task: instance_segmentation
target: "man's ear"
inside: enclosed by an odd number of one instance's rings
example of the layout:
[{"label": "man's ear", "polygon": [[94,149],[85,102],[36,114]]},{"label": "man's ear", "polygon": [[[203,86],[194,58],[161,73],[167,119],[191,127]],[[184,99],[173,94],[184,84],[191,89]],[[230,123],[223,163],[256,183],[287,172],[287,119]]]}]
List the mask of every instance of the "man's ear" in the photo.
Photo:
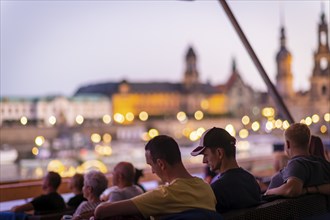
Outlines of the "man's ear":
[{"label": "man's ear", "polygon": [[216,151],[217,153],[219,158],[222,159],[224,155],[224,149],[219,147],[215,149],[217,150]]},{"label": "man's ear", "polygon": [[286,142],[287,149],[290,149],[291,145],[290,147],[290,143],[287,139]]},{"label": "man's ear", "polygon": [[161,159],[157,159],[156,164],[157,162],[157,165],[161,168],[159,169],[164,170],[166,166],[166,165],[165,161]]}]

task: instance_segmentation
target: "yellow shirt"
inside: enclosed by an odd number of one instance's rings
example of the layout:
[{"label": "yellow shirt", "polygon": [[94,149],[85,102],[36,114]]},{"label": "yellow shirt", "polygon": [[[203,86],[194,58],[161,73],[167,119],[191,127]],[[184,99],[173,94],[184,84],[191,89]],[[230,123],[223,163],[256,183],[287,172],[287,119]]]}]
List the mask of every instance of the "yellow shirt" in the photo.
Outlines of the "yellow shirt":
[{"label": "yellow shirt", "polygon": [[160,186],[156,189],[135,197],[131,199],[141,213],[145,218],[152,216],[155,216],[168,214],[177,213],[187,210],[197,208],[205,209],[215,211],[216,199],[212,189],[209,184],[208,184],[201,179],[196,177],[191,178],[178,178],[174,180],[168,185]]}]

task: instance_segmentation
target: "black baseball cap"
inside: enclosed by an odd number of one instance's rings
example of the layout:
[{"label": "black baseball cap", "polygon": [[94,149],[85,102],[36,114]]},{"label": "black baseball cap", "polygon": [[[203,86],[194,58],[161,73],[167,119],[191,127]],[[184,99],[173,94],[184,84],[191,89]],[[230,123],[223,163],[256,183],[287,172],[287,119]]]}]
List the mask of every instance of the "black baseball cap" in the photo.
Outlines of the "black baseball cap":
[{"label": "black baseball cap", "polygon": [[191,154],[192,156],[196,156],[202,153],[206,147],[214,148],[218,147],[227,148],[225,147],[235,146],[236,142],[236,139],[228,133],[225,129],[214,127],[205,131],[201,137],[200,140],[199,146],[192,151]]}]

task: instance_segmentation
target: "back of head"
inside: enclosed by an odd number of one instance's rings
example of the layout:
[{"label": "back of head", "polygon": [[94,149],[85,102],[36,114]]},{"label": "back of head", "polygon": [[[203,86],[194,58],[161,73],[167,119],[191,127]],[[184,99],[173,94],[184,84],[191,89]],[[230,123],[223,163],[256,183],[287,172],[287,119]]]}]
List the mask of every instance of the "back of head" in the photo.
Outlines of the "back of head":
[{"label": "back of head", "polygon": [[290,142],[292,146],[296,147],[297,148],[305,150],[308,149],[311,135],[309,127],[305,124],[301,123],[295,123],[291,125],[290,126],[285,132],[285,136],[286,140]]},{"label": "back of head", "polygon": [[49,171],[46,177],[48,179],[48,183],[50,187],[51,186],[54,190],[57,190],[61,183],[61,177],[58,173],[50,171],[50,173]]},{"label": "back of head", "polygon": [[105,175],[101,172],[100,171],[92,170],[93,171],[89,171],[84,177],[84,185],[87,186],[91,186],[93,190],[93,194],[96,198],[100,198],[99,197],[102,193],[108,186],[108,180]]},{"label": "back of head", "polygon": [[72,178],[72,187],[73,187],[79,191],[81,192],[83,187],[84,181],[84,176],[81,174],[77,174],[79,173],[75,174]]},{"label": "back of head", "polygon": [[168,164],[173,165],[180,163],[182,163],[180,150],[178,145],[176,141],[172,138],[166,135],[159,135],[150,140],[146,145],[145,148],[146,151],[150,151],[150,154],[154,163],[155,163],[157,159],[161,159],[165,160]]},{"label": "back of head", "polygon": [[191,152],[191,155],[195,156],[200,154],[203,152],[205,148],[209,148],[213,151],[217,148],[223,148],[225,152],[226,157],[231,158],[235,158],[236,154],[236,149],[235,145],[236,143],[236,139],[228,133],[225,129],[216,127],[213,127],[213,128],[206,130],[203,134],[200,140],[199,146]]},{"label": "back of head", "polygon": [[133,184],[134,182],[135,173],[135,169],[133,165],[131,163],[127,162],[119,162],[114,169],[116,172],[120,173],[125,182],[128,183]]}]

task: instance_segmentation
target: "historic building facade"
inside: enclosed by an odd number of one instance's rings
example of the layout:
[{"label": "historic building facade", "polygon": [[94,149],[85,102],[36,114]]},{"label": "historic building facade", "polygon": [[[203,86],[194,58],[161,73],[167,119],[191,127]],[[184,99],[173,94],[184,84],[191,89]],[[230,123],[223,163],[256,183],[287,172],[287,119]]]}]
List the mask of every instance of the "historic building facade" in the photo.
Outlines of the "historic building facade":
[{"label": "historic building facade", "polygon": [[313,71],[310,78],[310,87],[309,91],[300,92],[302,91],[295,92],[293,89],[293,75],[291,69],[292,54],[286,49],[286,39],[284,27],[281,26],[280,49],[276,57],[277,67],[276,86],[279,92],[295,120],[298,121],[314,114],[318,114],[321,116],[329,112],[330,106],[330,61],[329,38],[328,25],[326,21],[324,11],[321,15],[320,23],[318,25],[318,38],[317,47],[314,53],[314,64]]}]

